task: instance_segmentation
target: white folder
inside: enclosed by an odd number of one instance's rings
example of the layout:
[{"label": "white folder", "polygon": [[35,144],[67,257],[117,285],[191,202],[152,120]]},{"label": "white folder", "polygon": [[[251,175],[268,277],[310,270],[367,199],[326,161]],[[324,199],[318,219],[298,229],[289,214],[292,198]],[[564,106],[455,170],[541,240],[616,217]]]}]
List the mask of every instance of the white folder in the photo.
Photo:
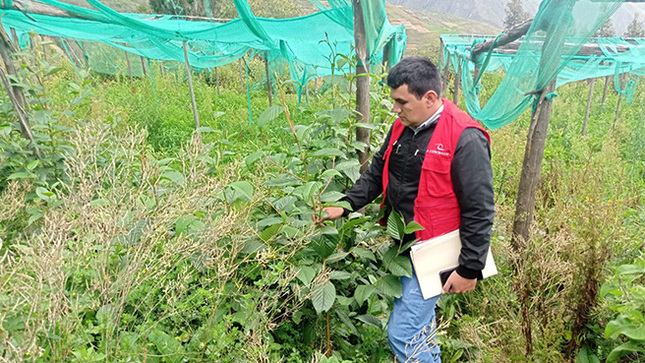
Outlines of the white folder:
[{"label": "white folder", "polygon": [[[460,238],[459,229],[451,232],[420,242],[412,246],[410,255],[420,286],[424,300],[442,294],[442,286],[439,274],[442,271],[458,267],[458,260],[462,247]],[[485,267],[482,271],[482,277],[486,278],[498,273],[491,251],[489,246]]]}]

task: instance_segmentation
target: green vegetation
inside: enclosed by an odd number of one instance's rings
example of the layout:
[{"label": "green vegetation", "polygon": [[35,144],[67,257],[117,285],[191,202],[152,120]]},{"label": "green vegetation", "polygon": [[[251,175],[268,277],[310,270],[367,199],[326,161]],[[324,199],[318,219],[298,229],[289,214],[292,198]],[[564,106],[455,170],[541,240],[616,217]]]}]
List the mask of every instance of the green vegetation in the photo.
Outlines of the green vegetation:
[{"label": "green vegetation", "polygon": [[[5,361],[239,362],[382,362],[391,360],[385,330],[392,299],[400,294],[399,276],[410,274],[410,265],[390,239],[415,228],[392,215],[386,233],[377,225],[378,203],[365,208],[367,213],[318,227],[311,222],[317,206],[340,205],[341,192],[359,177],[354,132],[357,125],[352,115],[351,76],[329,78],[310,90],[309,107],[299,107],[290,82],[279,85],[277,103],[270,108],[262,86],[250,93],[255,123],[249,124],[245,94],[240,92],[236,66],[221,67],[222,90],[218,96],[208,74],[194,77],[202,129],[195,135],[187,87],[181,73],[134,80],[76,72],[70,65],[25,52],[15,60],[31,66],[21,68],[21,80],[30,103],[29,113],[42,158],[36,158],[17,128],[15,112],[4,92],[0,94],[0,350]],[[643,361],[642,346],[645,337],[642,242],[645,237],[645,213],[641,204],[645,182],[645,136],[639,132],[645,110],[642,86],[631,104],[624,104],[616,123],[613,118],[618,97],[611,92],[601,106],[602,87],[597,87],[586,137],[579,136],[589,86],[582,82],[561,87],[556,100],[548,138],[532,239],[520,248],[512,248],[509,235],[528,126],[528,112],[513,124],[491,133],[497,214],[492,244],[501,274],[480,283],[473,294],[442,296],[438,336],[445,362],[507,362],[524,359],[527,333],[533,344],[532,362]],[[372,82],[372,148],[377,147],[392,120],[386,90]],[[493,89],[500,79],[486,75],[483,92]],[[261,78],[262,63],[253,64],[251,76]],[[520,296],[528,298],[528,311],[521,311]]]}]

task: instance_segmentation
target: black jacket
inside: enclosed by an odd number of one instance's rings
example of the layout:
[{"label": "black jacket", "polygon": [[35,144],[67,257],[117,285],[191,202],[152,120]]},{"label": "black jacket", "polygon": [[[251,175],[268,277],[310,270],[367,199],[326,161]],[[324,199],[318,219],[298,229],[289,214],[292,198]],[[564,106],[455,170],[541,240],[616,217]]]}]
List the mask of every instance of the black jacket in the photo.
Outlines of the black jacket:
[{"label": "black jacket", "polygon": [[[469,278],[481,277],[481,271],[484,267],[490,239],[494,215],[494,201],[489,143],[484,134],[478,129],[468,128],[461,135],[455,149],[451,169],[453,186],[461,211],[460,236],[463,244],[457,271],[462,277]],[[428,144],[436,127],[435,123],[422,126],[416,130],[406,127],[399,138],[390,157],[388,190],[385,203],[388,208],[392,208],[402,214],[407,224],[414,219],[413,206],[417,196],[421,170]],[[388,146],[392,130],[391,128],[380,150],[374,156],[371,164],[351,189],[347,191],[345,200],[350,203],[354,212],[371,202],[382,193],[382,175],[384,163],[383,156]],[[414,239],[414,235],[409,235],[403,241]]]}]

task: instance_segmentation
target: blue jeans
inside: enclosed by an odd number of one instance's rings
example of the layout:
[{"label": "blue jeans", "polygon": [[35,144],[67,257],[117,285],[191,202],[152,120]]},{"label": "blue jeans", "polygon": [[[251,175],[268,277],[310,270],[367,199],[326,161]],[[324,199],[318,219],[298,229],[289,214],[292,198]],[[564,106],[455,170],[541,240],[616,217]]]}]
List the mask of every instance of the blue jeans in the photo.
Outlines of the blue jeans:
[{"label": "blue jeans", "polygon": [[439,346],[435,338],[436,330],[435,307],[439,296],[424,300],[420,290],[416,274],[413,269],[412,278],[401,277],[402,289],[403,293],[401,298],[395,298],[393,310],[391,314],[388,326],[388,339],[392,350],[398,362],[441,363]]}]

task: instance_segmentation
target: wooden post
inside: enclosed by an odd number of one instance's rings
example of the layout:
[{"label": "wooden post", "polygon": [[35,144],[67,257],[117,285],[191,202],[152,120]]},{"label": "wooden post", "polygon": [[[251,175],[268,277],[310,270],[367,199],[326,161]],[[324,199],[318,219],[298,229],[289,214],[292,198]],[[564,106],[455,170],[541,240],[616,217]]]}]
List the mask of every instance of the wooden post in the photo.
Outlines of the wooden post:
[{"label": "wooden post", "polygon": [[36,155],[40,159],[42,159],[42,156],[35,140],[33,134],[29,125],[29,121],[25,113],[23,104],[21,105],[13,91],[16,87],[12,87],[9,82],[3,70],[0,66],[0,79],[13,105],[18,116],[21,132],[24,138],[29,139]]},{"label": "wooden post", "polygon": [[216,85],[217,96],[218,95],[220,95],[220,87],[219,76],[218,69],[219,68],[215,67]]},{"label": "wooden post", "polygon": [[595,78],[592,78],[590,82],[590,88],[587,102],[585,114],[583,122],[583,125],[581,133],[582,136],[586,135],[587,126],[590,110],[592,100],[593,96],[594,86],[595,82]]},{"label": "wooden post", "polygon": [[[370,77],[364,74],[368,73],[369,60],[367,52],[366,36],[363,12],[361,2],[367,0],[352,0],[354,24],[354,33],[356,57],[357,61],[356,72],[356,92],[357,122],[364,123],[369,123],[370,117],[370,108],[369,89]],[[356,140],[365,144],[365,149],[358,152],[361,173],[365,171],[369,165],[370,143],[370,130],[365,128],[358,127],[356,130]]]},{"label": "wooden post", "polygon": [[125,51],[125,53],[127,64],[129,77],[131,82],[133,82],[133,76],[132,72],[131,63],[129,57],[129,55],[127,51]]},{"label": "wooden post", "polygon": [[243,94],[244,92],[244,84],[242,72],[242,66],[241,61],[242,63],[242,58],[239,58],[238,61],[238,69],[240,84],[240,89]]},{"label": "wooden post", "polygon": [[612,129],[614,128],[618,118],[619,114],[620,107],[623,95],[622,93],[619,93],[619,97],[617,103],[615,113],[615,117],[612,125]]},{"label": "wooden post", "polygon": [[191,99],[192,107],[195,123],[196,130],[199,130],[200,125],[199,118],[197,110],[196,101],[194,93],[192,78],[191,70],[189,60],[189,55],[188,51],[187,42],[183,40],[183,45],[185,60],[186,69],[189,88]]},{"label": "wooden post", "polygon": [[269,102],[269,106],[273,106],[273,91],[271,81],[269,66],[270,66],[268,56],[268,51],[265,51],[265,65],[266,81],[268,96]]},{"label": "wooden post", "polygon": [[605,78],[605,82],[604,87],[603,94],[601,102],[601,104],[603,104],[605,103],[608,87],[610,76],[606,76]]},{"label": "wooden post", "polygon": [[388,73],[391,67],[390,64],[391,46],[393,39],[386,43],[383,49],[383,70]]},{"label": "wooden post", "polygon": [[160,71],[161,76],[164,77],[165,75],[165,68],[162,61],[159,61]]},{"label": "wooden post", "polygon": [[458,60],[458,69],[456,75],[455,73],[454,88],[453,97],[453,101],[456,105],[458,102],[459,92],[460,82],[462,71],[462,67],[463,59]]},{"label": "wooden post", "polygon": [[[0,55],[5,65],[6,70],[8,74],[18,80],[18,74],[10,54],[10,50],[12,49],[12,45],[8,36],[4,31],[0,23]],[[22,88],[16,85],[11,86],[7,91],[16,100],[11,99],[16,109],[21,108],[23,111],[27,105]],[[24,125],[21,121],[20,126],[21,132],[24,138],[29,138],[31,131],[28,123]]]},{"label": "wooden post", "polygon": [[142,71],[144,76],[147,75],[147,68],[145,62],[145,58],[142,56],[140,56],[141,63],[142,67]]}]

